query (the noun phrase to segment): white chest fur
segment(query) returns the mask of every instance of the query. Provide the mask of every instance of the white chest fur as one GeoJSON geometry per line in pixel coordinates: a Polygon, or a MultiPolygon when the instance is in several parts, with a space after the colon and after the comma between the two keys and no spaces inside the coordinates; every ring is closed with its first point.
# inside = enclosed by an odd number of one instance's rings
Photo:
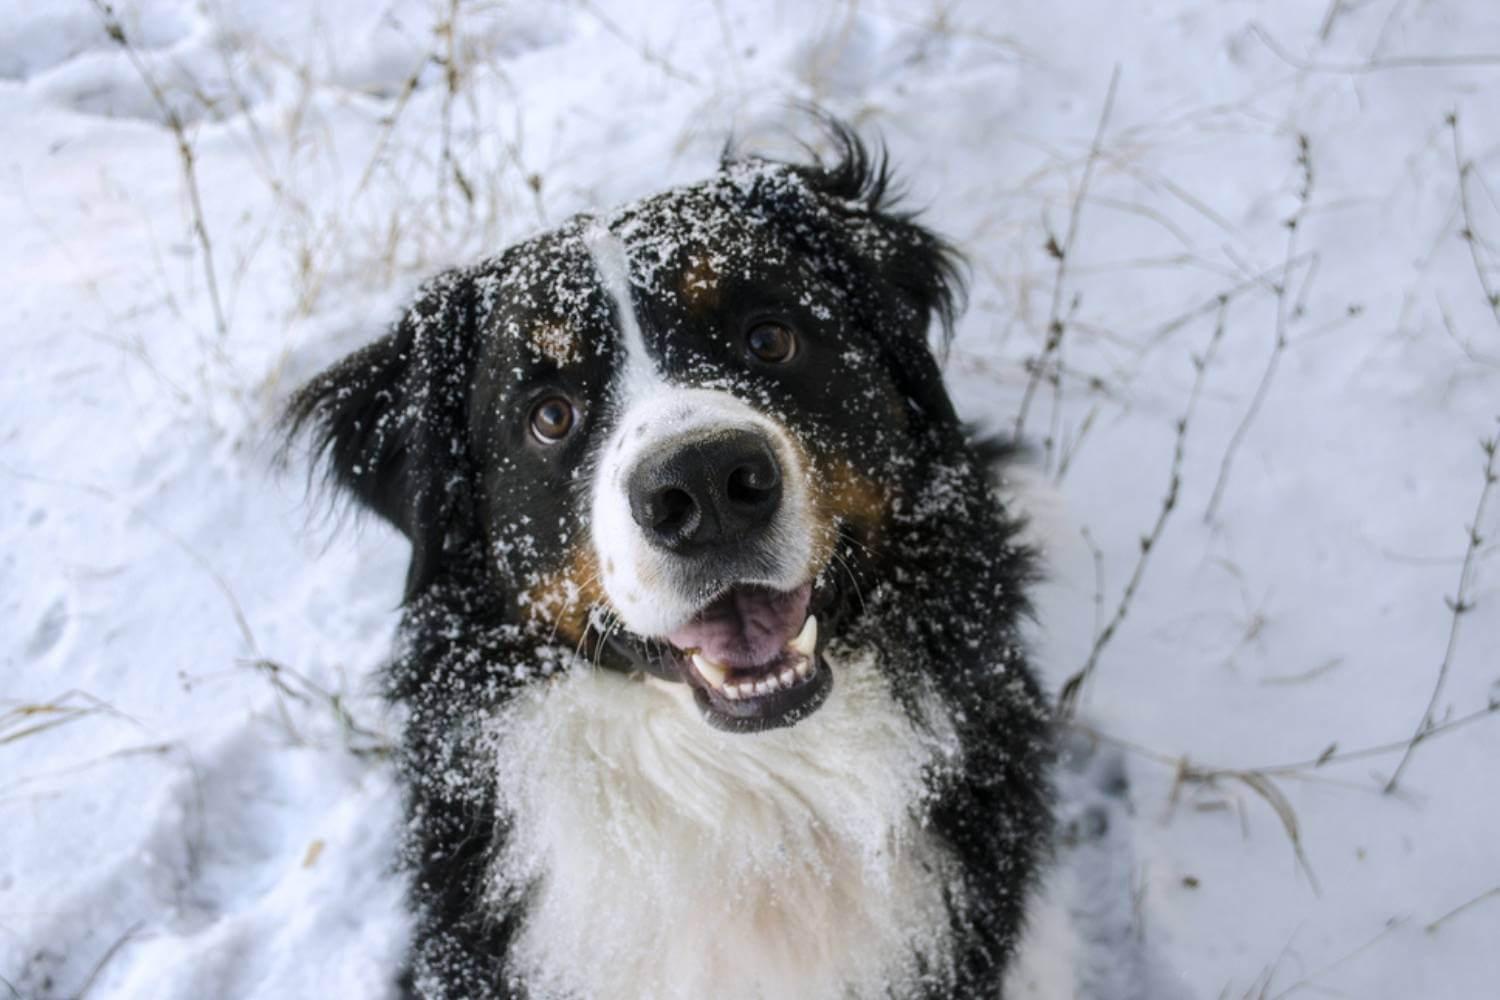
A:
{"type": "Polygon", "coordinates": [[[941,898],[946,860],[915,817],[921,805],[923,766],[953,748],[938,725],[931,734],[914,727],[870,664],[836,666],[834,690],[821,710],[792,728],[752,735],[719,733],[705,726],[694,707],[656,685],[582,669],[526,698],[496,723],[501,809],[512,819],[512,840],[491,871],[497,894],[535,884],[513,958],[538,996],[616,1000],[880,997],[913,974],[917,953],[935,968],[946,961],[947,919],[941,898]]]}

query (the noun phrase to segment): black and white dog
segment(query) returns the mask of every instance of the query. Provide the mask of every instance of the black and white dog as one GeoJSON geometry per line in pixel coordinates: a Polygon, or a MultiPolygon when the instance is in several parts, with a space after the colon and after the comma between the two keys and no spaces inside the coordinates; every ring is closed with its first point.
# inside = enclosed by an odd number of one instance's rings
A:
{"type": "Polygon", "coordinates": [[[335,483],[411,539],[401,647],[389,672],[389,695],[409,713],[399,762],[407,793],[415,926],[406,990],[430,998],[934,998],[998,996],[1049,829],[1049,714],[1017,637],[1033,563],[989,481],[991,460],[958,423],[927,340],[933,317],[948,331],[959,293],[954,252],[890,203],[885,163],[845,128],[830,124],[837,160],[800,164],[730,156],[713,178],[558,228],[428,283],[390,333],[313,380],[290,404],[291,427],[309,429],[335,483]]]}

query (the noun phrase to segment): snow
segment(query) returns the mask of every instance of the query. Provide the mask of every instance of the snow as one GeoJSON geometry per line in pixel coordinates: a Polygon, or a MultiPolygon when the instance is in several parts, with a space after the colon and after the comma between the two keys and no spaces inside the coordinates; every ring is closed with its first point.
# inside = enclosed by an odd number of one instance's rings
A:
{"type": "MultiPolygon", "coordinates": [[[[1500,131],[1491,112],[1500,75],[1500,6],[1401,0],[1001,5],[714,3],[503,5],[441,3],[121,2],[120,26],[191,142],[225,331],[215,314],[168,113],[88,4],[0,4],[0,94],[7,364],[0,374],[0,540],[0,996],[382,996],[402,949],[396,792],[378,747],[395,733],[370,680],[389,650],[406,564],[405,542],[376,522],[342,524],[305,495],[302,464],[277,472],[272,422],[290,389],[375,333],[422,278],[561,220],[708,174],[727,135],[785,150],[789,100],[815,100],[887,138],[915,208],[970,255],[973,296],[945,365],[961,413],[995,431],[1013,430],[1052,320],[1062,322],[1060,389],[1041,379],[1025,412],[1040,467],[1022,494],[1049,549],[1051,577],[1038,596],[1037,659],[1054,691],[1082,666],[1122,595],[1167,492],[1178,428],[1221,310],[1224,325],[1182,442],[1180,489],[1126,612],[1081,695],[1080,722],[1108,740],[1063,780],[1069,828],[1019,996],[1485,996],[1500,978],[1498,864],[1500,715],[1487,715],[1420,744],[1393,794],[1382,794],[1400,749],[1268,774],[1261,768],[1405,742],[1420,722],[1448,643],[1454,597],[1483,479],[1479,440],[1500,430],[1500,319],[1486,296],[1500,284],[1500,131]],[[1280,329],[1286,341],[1212,518],[1204,518],[1225,455],[1272,357],[1280,329]],[[1122,766],[1129,792],[1101,797],[1079,774],[1122,766]]],[[[1500,698],[1499,495],[1487,509],[1437,717],[1465,717],[1500,698]]]]}

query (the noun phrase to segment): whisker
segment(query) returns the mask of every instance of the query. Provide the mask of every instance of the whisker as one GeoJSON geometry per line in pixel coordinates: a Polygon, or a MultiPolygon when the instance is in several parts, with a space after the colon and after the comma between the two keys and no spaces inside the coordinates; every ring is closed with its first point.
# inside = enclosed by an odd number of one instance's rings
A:
{"type": "Polygon", "coordinates": [[[868,608],[856,575],[846,558],[835,549],[832,556],[849,580],[860,606],[862,615],[867,612],[868,608]]]}

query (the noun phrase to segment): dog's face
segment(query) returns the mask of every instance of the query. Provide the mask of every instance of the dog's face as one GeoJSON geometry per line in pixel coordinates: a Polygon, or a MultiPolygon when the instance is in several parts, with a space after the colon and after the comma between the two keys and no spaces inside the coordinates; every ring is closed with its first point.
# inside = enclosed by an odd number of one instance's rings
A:
{"type": "Polygon", "coordinates": [[[602,218],[580,218],[429,286],[394,334],[320,377],[294,402],[294,417],[319,419],[334,473],[356,496],[400,526],[414,542],[409,596],[441,576],[454,551],[479,546],[505,619],[585,651],[603,666],[636,671],[691,698],[714,727],[750,731],[793,723],[817,708],[835,680],[820,652],[858,610],[859,590],[879,583],[883,534],[910,490],[926,428],[955,422],[925,340],[933,311],[947,319],[953,293],[951,256],[930,233],[880,208],[885,176],[852,138],[841,132],[846,157],[833,169],[754,161],[731,163],[709,181],[658,195],[602,218]]]}

